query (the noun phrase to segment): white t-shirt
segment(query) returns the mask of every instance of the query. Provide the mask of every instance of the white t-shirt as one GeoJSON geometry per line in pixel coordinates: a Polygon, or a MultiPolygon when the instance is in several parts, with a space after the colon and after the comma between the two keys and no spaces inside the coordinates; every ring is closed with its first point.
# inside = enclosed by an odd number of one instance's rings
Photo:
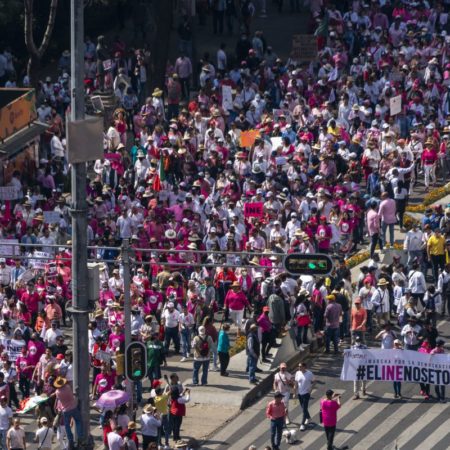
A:
{"type": "Polygon", "coordinates": [[[13,415],[12,410],[9,406],[5,406],[5,407],[0,406],[0,430],[5,431],[9,429],[10,425],[10,419],[12,419],[13,415]]]}
{"type": "Polygon", "coordinates": [[[274,378],[274,383],[277,391],[278,390],[279,391],[283,394],[290,392],[290,382],[292,378],[292,375],[286,371],[282,374],[279,372],[277,373],[274,378]]]}
{"type": "Polygon", "coordinates": [[[7,436],[10,440],[10,448],[13,449],[23,449],[24,447],[25,430],[21,427],[20,426],[18,429],[12,428],[11,427],[7,433],[7,436]]]}
{"type": "Polygon", "coordinates": [[[180,318],[180,312],[175,309],[171,312],[167,309],[165,309],[163,314],[164,322],[166,327],[171,328],[178,326],[178,325],[180,318]]]}
{"type": "Polygon", "coordinates": [[[311,392],[312,386],[312,384],[314,380],[314,376],[312,372],[307,370],[304,373],[300,371],[297,371],[295,376],[295,380],[297,384],[297,387],[298,395],[304,395],[311,392]]]}
{"type": "Polygon", "coordinates": [[[122,437],[118,434],[115,432],[110,432],[107,437],[108,447],[109,450],[120,450],[120,448],[124,446],[124,441],[122,437]]]}
{"type": "Polygon", "coordinates": [[[52,448],[52,440],[54,433],[53,428],[43,426],[37,430],[35,434],[36,438],[37,438],[39,447],[48,448],[52,448]]]}

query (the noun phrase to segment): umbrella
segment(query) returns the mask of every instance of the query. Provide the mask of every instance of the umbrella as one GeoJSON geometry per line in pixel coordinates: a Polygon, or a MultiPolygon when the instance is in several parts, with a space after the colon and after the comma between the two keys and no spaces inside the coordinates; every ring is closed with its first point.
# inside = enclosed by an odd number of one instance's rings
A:
{"type": "Polygon", "coordinates": [[[35,408],[40,404],[45,402],[49,399],[48,398],[46,394],[42,394],[42,395],[29,398],[24,401],[19,412],[21,414],[27,413],[35,408]]]}
{"type": "Polygon", "coordinates": [[[127,392],[119,390],[112,390],[102,394],[96,402],[96,406],[103,409],[111,409],[126,403],[129,399],[129,395],[127,392]]]}

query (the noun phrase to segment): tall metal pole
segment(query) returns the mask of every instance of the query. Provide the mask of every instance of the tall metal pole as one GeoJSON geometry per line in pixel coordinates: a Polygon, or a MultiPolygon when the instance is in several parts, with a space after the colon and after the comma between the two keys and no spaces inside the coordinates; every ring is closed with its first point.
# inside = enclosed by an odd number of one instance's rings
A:
{"type": "MultiPolygon", "coordinates": [[[[130,287],[131,283],[130,276],[130,246],[129,239],[124,239],[122,243],[122,260],[123,268],[124,290],[124,299],[125,345],[125,350],[131,342],[131,310],[130,287]]],[[[129,405],[131,414],[134,414],[134,383],[128,379],[127,386],[127,390],[130,400],[129,405]]]]}
{"type": "MultiPolygon", "coordinates": [[[[86,163],[77,163],[72,165],[71,176],[72,214],[72,250],[73,254],[72,271],[73,311],[74,377],[74,392],[78,399],[82,417],[84,438],[81,442],[78,436],[79,448],[86,449],[91,448],[92,442],[90,438],[89,360],[88,343],[88,323],[89,319],[88,302],[87,234],[86,169],[86,163]]],[[[72,88],[71,105],[71,121],[83,120],[85,115],[84,72],[84,0],[71,0],[71,84],[72,88]]],[[[77,150],[68,148],[72,152],[77,150]]]]}

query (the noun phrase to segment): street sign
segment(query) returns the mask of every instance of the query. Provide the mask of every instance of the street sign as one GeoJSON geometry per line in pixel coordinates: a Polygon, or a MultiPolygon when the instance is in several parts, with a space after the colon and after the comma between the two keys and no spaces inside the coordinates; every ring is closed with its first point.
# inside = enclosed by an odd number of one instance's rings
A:
{"type": "Polygon", "coordinates": [[[131,342],[127,347],[125,351],[125,374],[127,379],[134,382],[142,380],[146,376],[147,370],[147,351],[145,345],[142,343],[137,341],[135,342],[131,342]]]}
{"type": "Polygon", "coordinates": [[[292,253],[294,254],[287,255],[284,260],[284,267],[286,271],[293,275],[326,275],[330,273],[333,267],[333,261],[327,254],[304,254],[292,253]]]}

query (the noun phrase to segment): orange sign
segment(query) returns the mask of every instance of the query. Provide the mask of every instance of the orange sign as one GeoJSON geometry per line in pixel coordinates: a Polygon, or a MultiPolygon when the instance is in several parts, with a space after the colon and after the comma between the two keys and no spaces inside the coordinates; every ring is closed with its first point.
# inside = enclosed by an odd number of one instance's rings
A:
{"type": "Polygon", "coordinates": [[[251,130],[247,131],[243,131],[240,136],[240,146],[243,147],[251,147],[254,143],[256,139],[256,138],[260,136],[260,134],[258,130],[251,130]]]}
{"type": "Polygon", "coordinates": [[[0,110],[0,140],[4,140],[34,121],[37,117],[35,102],[35,91],[31,89],[8,89],[0,89],[0,103],[5,105],[0,110]]]}

